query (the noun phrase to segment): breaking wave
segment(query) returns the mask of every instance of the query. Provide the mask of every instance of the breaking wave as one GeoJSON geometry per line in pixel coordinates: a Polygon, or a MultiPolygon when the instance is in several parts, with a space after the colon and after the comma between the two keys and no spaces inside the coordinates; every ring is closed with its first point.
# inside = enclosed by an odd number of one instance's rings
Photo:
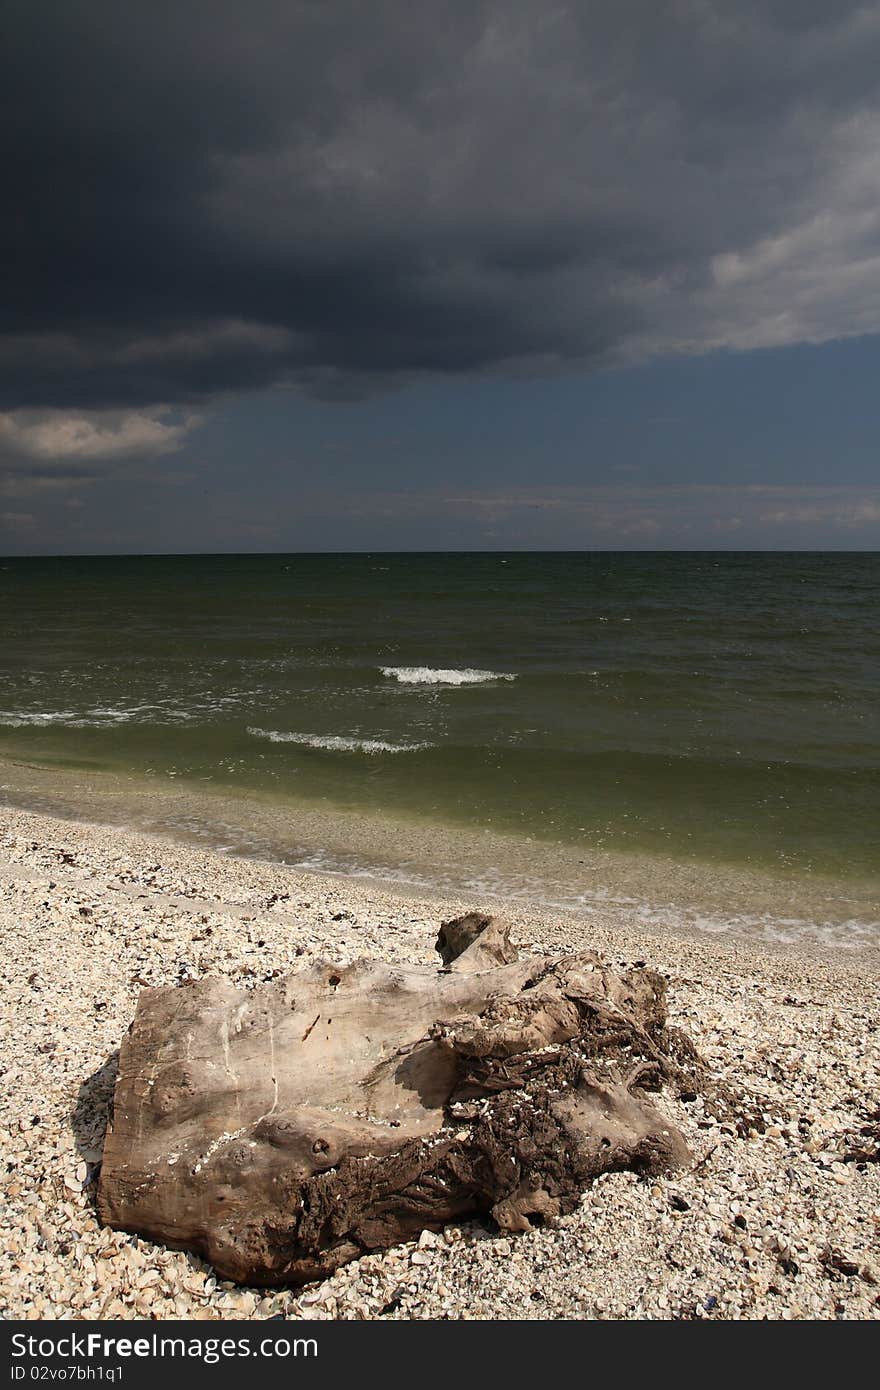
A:
{"type": "Polygon", "coordinates": [[[511,681],[515,679],[515,674],[473,669],[463,669],[416,667],[381,667],[381,671],[384,676],[396,679],[399,683],[408,684],[442,685],[457,686],[477,684],[500,680],[511,681]]]}
{"type": "Polygon", "coordinates": [[[263,738],[276,743],[288,743],[337,752],[360,752],[369,754],[414,752],[433,747],[430,743],[419,742],[399,744],[377,739],[286,732],[249,727],[246,732],[251,736],[263,738]]]}
{"type": "Polygon", "coordinates": [[[105,728],[109,726],[128,723],[177,723],[190,720],[195,716],[190,711],[150,704],[131,707],[95,707],[83,713],[69,710],[53,711],[0,711],[0,726],[13,727],[45,727],[60,725],[72,728],[105,728]],[[151,719],[144,719],[143,715],[151,715],[151,719]]]}
{"type": "Polygon", "coordinates": [[[76,719],[76,713],[71,711],[38,712],[16,711],[0,711],[0,725],[11,727],[35,726],[40,727],[60,723],[68,723],[76,719]]]}

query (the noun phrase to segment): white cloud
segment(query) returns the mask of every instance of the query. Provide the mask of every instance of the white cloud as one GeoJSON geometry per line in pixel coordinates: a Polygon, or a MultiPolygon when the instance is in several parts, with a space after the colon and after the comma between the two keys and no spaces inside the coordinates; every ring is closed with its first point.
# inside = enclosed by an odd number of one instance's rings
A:
{"type": "Polygon", "coordinates": [[[60,410],[23,410],[0,413],[0,446],[14,454],[41,461],[106,460],[136,456],[168,454],[180,448],[185,437],[202,422],[200,416],[193,414],[174,419],[166,406],[147,411],[99,411],[75,412],[60,410]]]}
{"type": "Polygon", "coordinates": [[[780,507],[760,514],[757,519],[761,525],[829,525],[841,528],[856,528],[880,524],[880,496],[852,496],[851,492],[839,491],[828,489],[828,494],[794,505],[780,507]]]}

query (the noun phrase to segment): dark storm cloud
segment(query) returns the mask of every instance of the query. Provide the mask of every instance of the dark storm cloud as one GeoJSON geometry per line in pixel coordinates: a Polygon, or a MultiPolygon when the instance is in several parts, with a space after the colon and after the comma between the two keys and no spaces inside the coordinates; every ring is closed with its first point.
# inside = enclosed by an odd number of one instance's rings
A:
{"type": "Polygon", "coordinates": [[[323,394],[355,394],[423,373],[545,372],[579,362],[619,360],[661,352],[770,345],[880,330],[877,81],[880,23],[878,6],[798,0],[637,0],[578,4],[376,1],[193,0],[120,5],[117,0],[7,0],[0,77],[5,184],[0,409],[132,409],[291,382],[323,394]]]}

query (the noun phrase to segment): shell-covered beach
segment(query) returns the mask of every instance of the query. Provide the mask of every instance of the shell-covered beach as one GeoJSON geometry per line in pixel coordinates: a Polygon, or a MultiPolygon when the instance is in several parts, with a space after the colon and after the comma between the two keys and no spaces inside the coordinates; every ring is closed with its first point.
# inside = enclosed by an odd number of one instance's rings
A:
{"type": "Polygon", "coordinates": [[[491,898],[416,897],[395,885],[339,878],[194,848],[162,837],[5,808],[0,816],[2,1149],[2,1313],[12,1318],[339,1318],[868,1319],[880,1317],[880,1166],[876,1161],[880,1073],[877,947],[832,952],[815,945],[763,945],[682,933],[677,922],[628,925],[621,914],[540,910],[491,898]],[[98,1225],[95,1187],[119,1047],[144,986],[222,974],[247,987],[320,957],[343,963],[359,958],[431,963],[440,920],[475,907],[505,914],[522,952],[596,949],[614,966],[646,963],[667,977],[670,1022],[686,1030],[713,1073],[759,1104],[760,1123],[741,1126],[711,1117],[700,1099],[688,1103],[661,1093],[657,1103],[688,1139],[694,1162],[666,1178],[642,1180],[630,1173],[603,1175],[572,1214],[523,1235],[499,1236],[488,1223],[471,1223],[353,1262],[325,1281],[299,1290],[250,1290],[219,1281],[204,1261],[98,1225]]]}

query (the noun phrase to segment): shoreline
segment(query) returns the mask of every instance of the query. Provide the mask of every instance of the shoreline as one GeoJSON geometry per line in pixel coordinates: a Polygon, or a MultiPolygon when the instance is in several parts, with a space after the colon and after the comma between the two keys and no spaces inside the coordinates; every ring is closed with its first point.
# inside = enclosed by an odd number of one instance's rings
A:
{"type": "Polygon", "coordinates": [[[6,1317],[391,1318],[880,1318],[880,1165],[842,1163],[840,1134],[865,1123],[880,1089],[880,1040],[875,957],[859,952],[836,960],[826,951],[648,931],[614,913],[586,918],[509,901],[503,911],[522,950],[549,953],[592,946],[614,963],[645,961],[668,977],[670,1021],[686,1030],[713,1070],[764,1101],[766,1132],[739,1136],[701,1111],[663,1094],[659,1101],[690,1143],[694,1166],[648,1184],[627,1173],[605,1175],[585,1194],[580,1208],[551,1227],[504,1239],[478,1223],[451,1229],[432,1242],[369,1255],[304,1290],[247,1290],[223,1284],[200,1259],[98,1227],[94,1211],[94,1176],[112,1091],[112,1056],[131,1020],[140,987],[223,973],[245,984],[313,958],[431,961],[440,918],[491,903],[477,894],[435,896],[221,854],[158,836],[5,808],[0,811],[0,934],[3,1007],[0,1055],[6,1073],[0,1126],[7,1159],[0,1233],[5,1253],[0,1305],[6,1317]]]}
{"type": "Polygon", "coordinates": [[[377,807],[371,814],[323,803],[295,802],[255,791],[245,796],[232,790],[157,777],[126,776],[108,771],[42,768],[0,756],[0,814],[7,810],[120,829],[123,833],[156,835],[174,844],[265,863],[430,900],[480,900],[537,914],[559,913],[591,921],[616,918],[623,927],[636,921],[644,932],[741,941],[758,949],[789,948],[856,955],[880,961],[880,882],[849,881],[737,864],[605,850],[590,845],[513,836],[482,824],[467,827],[395,816],[377,807]]]}

